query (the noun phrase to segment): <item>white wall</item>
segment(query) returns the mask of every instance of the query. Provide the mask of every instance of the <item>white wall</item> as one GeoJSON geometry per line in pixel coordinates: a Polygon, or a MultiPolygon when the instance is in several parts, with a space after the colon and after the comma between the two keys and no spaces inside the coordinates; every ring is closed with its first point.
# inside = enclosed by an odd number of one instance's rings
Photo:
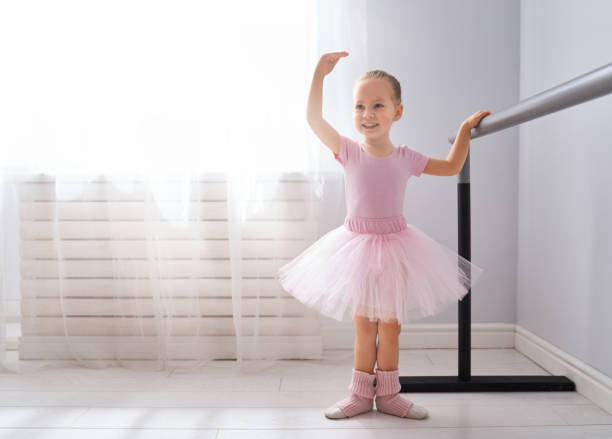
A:
{"type": "MultiPolygon", "coordinates": [[[[519,92],[519,1],[424,1],[379,0],[375,2],[353,2],[354,7],[349,14],[340,14],[324,1],[319,3],[322,19],[319,31],[322,52],[344,50],[350,53],[324,82],[324,115],[342,134],[361,138],[352,125],[352,86],[357,77],[366,70],[380,68],[396,76],[402,85],[403,117],[392,127],[391,138],[395,144],[406,144],[434,158],[446,158],[450,149],[447,137],[455,133],[462,121],[478,110],[498,111],[516,104],[519,92]]],[[[518,170],[518,129],[514,128],[473,141],[471,147],[472,261],[486,270],[482,279],[472,290],[472,323],[515,323],[515,315],[518,170]]],[[[423,176],[409,180],[404,214],[408,221],[442,244],[457,251],[457,177],[423,176]]],[[[456,323],[458,305],[453,303],[444,313],[411,323],[456,323]]],[[[328,229],[342,225],[344,211],[333,204],[344,200],[329,201],[329,216],[323,220],[328,229]]],[[[351,320],[340,323],[322,316],[323,334],[327,328],[353,327],[351,320]]]]}
{"type": "MultiPolygon", "coordinates": [[[[521,125],[520,132],[519,261],[517,300],[517,323],[607,375],[612,377],[612,318],[612,281],[609,276],[612,271],[612,176],[609,171],[612,160],[612,94],[521,125]]],[[[540,0],[521,2],[521,99],[612,62],[612,1],[549,1],[540,0]]]]}

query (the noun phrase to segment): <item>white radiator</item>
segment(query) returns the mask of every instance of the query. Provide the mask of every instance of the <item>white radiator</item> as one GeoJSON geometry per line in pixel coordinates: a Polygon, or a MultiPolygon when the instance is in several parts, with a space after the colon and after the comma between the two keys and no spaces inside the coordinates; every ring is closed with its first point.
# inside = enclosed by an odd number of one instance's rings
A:
{"type": "MultiPolygon", "coordinates": [[[[19,182],[21,255],[21,314],[22,334],[19,345],[20,359],[122,359],[145,360],[160,358],[160,336],[164,341],[164,357],[177,360],[236,358],[236,331],[233,316],[232,287],[227,206],[228,182],[218,175],[190,182],[187,222],[167,217],[164,207],[173,207],[168,212],[176,212],[176,195],[153,199],[142,182],[133,182],[123,185],[108,181],[63,181],[57,187],[50,176],[21,177],[19,182]],[[147,236],[157,236],[155,240],[145,240],[147,236]],[[151,262],[151,254],[160,256],[151,262]]],[[[241,252],[240,267],[242,287],[240,341],[243,358],[322,358],[322,346],[318,314],[282,290],[276,277],[278,268],[298,254],[316,238],[317,199],[313,196],[312,183],[299,176],[286,176],[278,183],[256,181],[258,198],[265,200],[259,209],[255,199],[247,203],[252,213],[241,229],[241,252]]]]}

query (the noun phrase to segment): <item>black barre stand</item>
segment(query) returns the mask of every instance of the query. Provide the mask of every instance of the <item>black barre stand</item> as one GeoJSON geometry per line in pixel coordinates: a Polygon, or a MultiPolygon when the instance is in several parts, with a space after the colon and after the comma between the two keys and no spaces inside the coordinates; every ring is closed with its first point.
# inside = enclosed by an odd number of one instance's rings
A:
{"type": "MultiPolygon", "coordinates": [[[[564,376],[529,375],[505,376],[500,375],[484,376],[471,376],[471,289],[459,302],[458,319],[458,367],[459,371],[458,376],[400,376],[401,392],[484,392],[535,391],[575,391],[575,383],[564,376]]],[[[470,204],[469,151],[463,169],[459,175],[458,186],[458,253],[467,260],[471,260],[471,227],[470,204]]]]}

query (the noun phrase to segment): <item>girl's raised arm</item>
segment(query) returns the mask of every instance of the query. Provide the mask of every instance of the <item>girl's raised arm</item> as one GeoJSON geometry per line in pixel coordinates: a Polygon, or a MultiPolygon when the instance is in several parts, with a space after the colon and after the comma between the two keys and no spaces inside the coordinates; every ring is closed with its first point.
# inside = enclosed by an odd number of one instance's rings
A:
{"type": "Polygon", "coordinates": [[[323,119],[322,112],[322,93],[324,77],[331,72],[340,58],[348,56],[348,52],[334,52],[324,54],[319,61],[314,73],[307,105],[307,120],[313,131],[317,136],[334,154],[338,154],[340,141],[340,135],[328,122],[323,119]]]}

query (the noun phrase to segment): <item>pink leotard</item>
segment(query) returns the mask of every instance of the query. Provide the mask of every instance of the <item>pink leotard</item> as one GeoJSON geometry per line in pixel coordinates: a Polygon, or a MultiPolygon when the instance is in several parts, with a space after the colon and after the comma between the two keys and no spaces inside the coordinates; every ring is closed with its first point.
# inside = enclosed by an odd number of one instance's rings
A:
{"type": "Polygon", "coordinates": [[[334,158],[343,166],[345,175],[345,187],[347,215],[344,224],[349,230],[360,233],[389,233],[399,231],[406,228],[406,221],[403,215],[403,202],[407,181],[412,176],[420,176],[428,161],[429,157],[404,145],[395,147],[390,155],[383,157],[377,157],[366,151],[364,145],[344,136],[340,136],[340,145],[338,154],[334,154],[334,158]]]}

